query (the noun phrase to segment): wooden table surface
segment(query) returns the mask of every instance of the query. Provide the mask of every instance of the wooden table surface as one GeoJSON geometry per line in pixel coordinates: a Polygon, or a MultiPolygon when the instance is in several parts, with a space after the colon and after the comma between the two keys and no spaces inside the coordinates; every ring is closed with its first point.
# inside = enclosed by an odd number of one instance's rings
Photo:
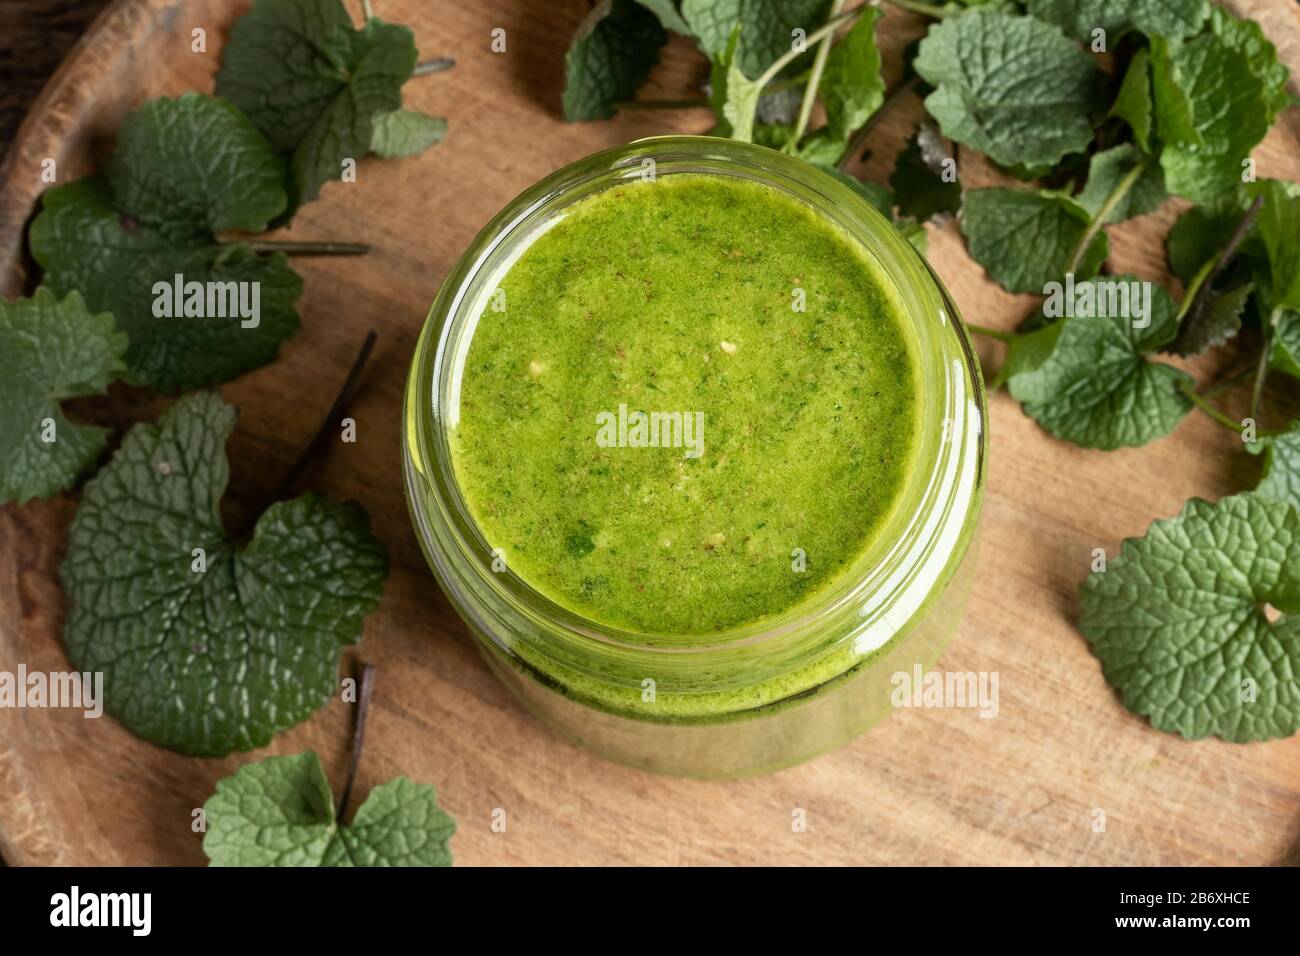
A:
{"type": "MultiPolygon", "coordinates": [[[[524,712],[493,678],[428,571],[408,522],[399,471],[399,407],[407,366],[429,302],[466,243],[511,197],[549,171],[600,148],[668,130],[704,132],[708,111],[633,112],[604,123],[568,125],[558,115],[564,52],[585,2],[374,0],[378,15],[413,27],[422,56],[455,55],[455,70],[415,80],[407,88],[407,105],[449,118],[448,140],[419,158],[362,162],[356,184],[333,184],[295,220],[292,238],[370,241],[376,249],[362,260],[296,260],[306,282],[300,331],[274,363],[220,389],[242,411],[232,442],[227,518],[236,523],[275,487],[324,412],[368,328],[380,338],[353,408],[359,441],[326,448],[300,484],[363,503],[391,553],[392,572],[382,604],[343,663],[374,662],[378,677],[358,791],[400,774],[435,785],[460,826],[452,847],[460,864],[841,864],[1271,864],[1290,859],[1300,836],[1300,740],[1235,745],[1160,734],[1122,708],[1075,626],[1078,589],[1095,546],[1110,552],[1194,495],[1214,497],[1252,485],[1258,463],[1234,451],[1235,438],[1200,415],[1190,414],[1173,435],[1146,448],[1103,453],[1074,448],[1047,436],[1004,394],[992,398],[990,475],[978,576],[967,615],[939,665],[944,669],[1000,672],[1000,714],[983,720],[974,711],[904,710],[838,752],[774,775],[734,782],[699,782],[655,776],[609,764],[557,738],[524,712]],[[507,29],[506,53],[489,50],[493,27],[507,29]],[[793,810],[806,812],[807,832],[792,832],[793,810]],[[497,807],[506,810],[506,832],[490,827],[497,807]],[[1105,813],[1104,833],[1093,830],[1096,809],[1105,813]]],[[[73,711],[0,711],[0,853],[16,864],[196,864],[205,861],[190,818],[222,777],[258,754],[210,760],[183,758],[137,740],[110,718],[86,720],[73,711]]],[[[154,95],[210,90],[225,32],[245,4],[206,0],[118,0],[79,43],[42,96],[0,170],[0,291],[10,297],[33,283],[22,248],[44,156],[57,158],[61,182],[85,174],[101,159],[125,110],[154,95]],[[209,30],[209,53],[188,52],[194,26],[209,30]]],[[[68,667],[59,637],[66,607],[56,581],[74,498],[0,508],[0,668],[51,671],[68,667]]],[[[998,291],[966,255],[954,223],[931,229],[931,259],[971,321],[1010,328],[1034,302],[998,291]]],[[[263,752],[318,751],[338,788],[352,716],[350,705],[334,702],[263,752]]],[[[1111,231],[1115,269],[1165,278],[1160,236],[1182,206],[1175,205],[1111,231]]],[[[692,96],[707,68],[688,40],[674,38],[643,97],[692,96]]],[[[862,173],[882,182],[922,110],[914,96],[881,122],[862,173]]],[[[1300,13],[1282,0],[1244,0],[1235,6],[1260,19],[1294,72],[1300,72],[1300,13]]],[[[1300,123],[1293,108],[1256,153],[1260,174],[1300,180],[1300,123]]],[[[83,415],[120,428],[157,414],[166,401],[118,386],[109,400],[81,402],[83,415]]],[[[883,27],[887,79],[897,80],[901,48],[923,28],[920,19],[890,8],[883,27]]],[[[972,159],[961,170],[967,185],[988,185],[995,176],[972,159]]]]}

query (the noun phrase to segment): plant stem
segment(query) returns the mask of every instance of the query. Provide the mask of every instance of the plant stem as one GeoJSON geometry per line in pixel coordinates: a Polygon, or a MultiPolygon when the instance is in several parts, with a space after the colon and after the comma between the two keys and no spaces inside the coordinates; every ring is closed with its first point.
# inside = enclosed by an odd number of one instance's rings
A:
{"type": "Polygon", "coordinates": [[[445,56],[417,63],[412,72],[412,77],[430,74],[450,69],[455,66],[455,59],[449,56],[445,56]]]}
{"type": "Polygon", "coordinates": [[[663,100],[636,100],[617,102],[614,105],[616,109],[623,110],[685,109],[710,107],[710,101],[704,98],[695,98],[693,99],[663,100]]]}
{"type": "Polygon", "coordinates": [[[1245,429],[1242,424],[1234,421],[1214,406],[1192,386],[1184,381],[1180,381],[1178,387],[1193,404],[1213,420],[1236,433],[1240,434],[1245,429]]]}
{"type": "Polygon", "coordinates": [[[851,11],[832,18],[815,31],[806,37],[805,49],[801,51],[790,50],[773,62],[754,83],[761,90],[774,80],[784,68],[804,53],[809,46],[819,43],[823,38],[833,35],[838,28],[856,19],[867,7],[861,6],[851,11]]]}
{"type": "Polygon", "coordinates": [[[769,95],[789,89],[804,86],[807,82],[810,74],[810,70],[805,70],[795,75],[774,81],[764,91],[765,95],[769,95]]]}
{"type": "Polygon", "coordinates": [[[1274,331],[1281,317],[1281,306],[1274,308],[1270,316],[1267,327],[1264,331],[1264,338],[1256,368],[1249,414],[1251,418],[1257,421],[1262,403],[1264,385],[1269,371],[1269,359],[1272,347],[1272,342],[1274,331]]]}
{"type": "Polygon", "coordinates": [[[1151,158],[1147,157],[1137,164],[1116,184],[1093,220],[1089,225],[1072,254],[1066,272],[1071,274],[1076,272],[1088,249],[1110,214],[1127,194],[1151,162],[1151,158]]]}
{"type": "Polygon", "coordinates": [[[838,164],[840,170],[845,171],[865,145],[868,138],[875,127],[891,107],[895,105],[908,94],[915,90],[920,82],[920,77],[914,74],[905,82],[896,87],[887,97],[880,107],[855,134],[838,164]]]}
{"type": "Polygon", "coordinates": [[[970,331],[1005,343],[1010,343],[1019,337],[1018,333],[999,330],[968,322],[964,322],[965,327],[970,331]]]}
{"type": "MultiPolygon", "coordinates": [[[[267,505],[283,499],[300,476],[315,449],[334,425],[345,406],[366,363],[377,338],[377,333],[372,330],[368,334],[345,380],[323,420],[310,441],[303,449],[272,495],[267,500],[267,505]]],[[[260,512],[251,517],[238,534],[237,538],[243,538],[251,532],[260,516],[260,512]]]]}
{"type": "MultiPolygon", "coordinates": [[[[811,116],[821,78],[833,41],[833,35],[828,34],[820,43],[814,57],[808,81],[805,87],[797,120],[786,143],[787,152],[793,152],[804,133],[811,116]]],[[[835,18],[842,13],[845,0],[833,0],[828,17],[835,18]]]]}
{"type": "Polygon", "coordinates": [[[1241,384],[1253,375],[1256,368],[1252,365],[1211,386],[1200,391],[1202,397],[1212,398],[1241,384]]]}
{"type": "Polygon", "coordinates": [[[362,753],[369,706],[373,690],[375,666],[365,662],[361,667],[358,690],[357,708],[344,786],[339,799],[336,814],[336,820],[342,822],[349,803],[352,789],[362,753]]]}
{"type": "Polygon", "coordinates": [[[295,482],[305,467],[310,455],[332,428],[345,407],[370,355],[378,335],[372,329],[367,335],[342,386],[312,439],[304,448],[294,465],[286,475],[272,500],[278,500],[285,495],[295,482]]]}
{"type": "Polygon", "coordinates": [[[1177,324],[1181,325],[1183,320],[1190,312],[1198,297],[1200,290],[1206,282],[1214,268],[1214,260],[1207,260],[1197,271],[1189,282],[1185,292],[1176,317],[1177,324]]]}
{"type": "Polygon", "coordinates": [[[369,244],[325,241],[252,240],[247,243],[256,253],[269,253],[282,252],[290,256],[347,256],[367,254],[372,248],[369,244]]]}
{"type": "Polygon", "coordinates": [[[361,4],[364,18],[367,22],[374,17],[374,11],[370,0],[361,0],[361,4]]]}
{"type": "Polygon", "coordinates": [[[1179,322],[1190,313],[1200,294],[1211,287],[1213,281],[1228,263],[1252,226],[1262,206],[1263,196],[1258,196],[1254,201],[1217,258],[1203,265],[1198,271],[1186,290],[1178,315],[1179,322]]]}
{"type": "Polygon", "coordinates": [[[885,0],[890,4],[901,9],[938,19],[942,19],[951,15],[954,11],[946,7],[914,0],[885,0]]]}

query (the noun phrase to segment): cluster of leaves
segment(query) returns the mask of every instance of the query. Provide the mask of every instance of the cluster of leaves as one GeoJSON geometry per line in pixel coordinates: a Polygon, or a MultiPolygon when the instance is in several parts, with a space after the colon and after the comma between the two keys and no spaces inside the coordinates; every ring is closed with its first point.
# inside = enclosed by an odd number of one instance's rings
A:
{"type": "Polygon", "coordinates": [[[1300,574],[1297,510],[1300,506],[1300,421],[1270,432],[1258,426],[1264,380],[1270,371],[1300,379],[1300,186],[1255,178],[1250,153],[1293,100],[1286,91],[1288,73],[1260,28],[1205,0],[997,0],[930,4],[889,0],[933,18],[925,36],[907,52],[904,83],[921,91],[930,117],[898,158],[889,189],[841,173],[886,97],[874,33],[880,10],[824,0],[777,4],[761,0],[623,1],[598,5],[568,54],[565,111],[570,120],[606,117],[633,95],[656,61],[668,29],[693,37],[711,61],[709,101],[717,116],[715,133],[774,147],[828,169],[915,236],[924,220],[956,212],[970,254],[1003,289],[1045,296],[1041,307],[1014,332],[984,329],[1009,345],[996,380],[1051,435],[1093,450],[1141,445],[1166,435],[1196,406],[1242,436],[1245,449],[1264,456],[1264,476],[1255,491],[1213,504],[1193,500],[1179,517],[1159,523],[1084,585],[1082,626],[1128,706],[1164,730],[1242,740],[1295,733],[1300,721],[1300,574]],[[1151,283],[1147,309],[1114,310],[1118,289],[1142,295],[1140,277],[1108,275],[1109,227],[1152,212],[1176,195],[1194,203],[1167,236],[1169,268],[1185,287],[1181,299],[1151,283]],[[1262,350],[1256,358],[1250,418],[1238,424],[1219,412],[1189,374],[1157,355],[1190,357],[1231,342],[1246,325],[1256,325],[1262,350]],[[943,172],[958,148],[980,152],[1024,186],[968,189],[943,172]],[[809,107],[820,97],[826,125],[808,132],[809,107]]]}
{"type": "Polygon", "coordinates": [[[1074,310],[1042,309],[1008,339],[1008,354],[997,380],[1048,433],[1089,449],[1142,445],[1169,433],[1195,405],[1241,435],[1247,450],[1265,455],[1265,478],[1254,491],[1212,503],[1193,499],[1176,518],[1159,521],[1083,584],[1081,627],[1127,706],[1163,731],[1241,741],[1291,735],[1300,723],[1300,494],[1300,422],[1270,433],[1259,427],[1264,378],[1271,370],[1295,377],[1300,299],[1300,187],[1256,178],[1250,154],[1289,103],[1288,73],[1259,27],[1203,0],[1108,4],[1095,0],[1028,0],[1028,14],[977,10],[935,25],[920,45],[914,68],[934,89],[925,102],[946,136],[1047,187],[971,189],[964,194],[960,222],[971,255],[1008,291],[1046,294],[1053,283],[1074,289],[1074,310]],[[1166,244],[1170,268],[1185,286],[1181,301],[1154,284],[1147,315],[1106,305],[1117,287],[1141,288],[1138,276],[1101,275],[1110,251],[1105,227],[1152,212],[1174,195],[1195,203],[1172,228],[1166,244]],[[1191,376],[1155,355],[1194,356],[1235,339],[1246,320],[1257,325],[1261,343],[1249,418],[1239,423],[1216,411],[1191,376]],[[1115,73],[1108,76],[1089,52],[1110,43],[1115,73]]]}
{"type": "MultiPolygon", "coordinates": [[[[919,212],[934,214],[956,211],[951,192],[935,210],[929,185],[904,176],[893,190],[844,175],[838,169],[850,154],[853,138],[881,108],[886,94],[875,30],[882,11],[867,5],[843,15],[839,0],[601,0],[580,26],[566,57],[565,117],[571,121],[603,119],[614,115],[620,103],[631,100],[652,69],[670,30],[692,38],[711,62],[708,102],[718,118],[714,134],[775,148],[819,166],[855,189],[875,208],[896,221],[904,235],[923,253],[926,245],[919,212]],[[808,129],[814,106],[820,100],[826,121],[817,129],[808,129]],[[914,196],[928,208],[910,208],[914,196]]],[[[926,152],[931,168],[922,163],[922,153],[915,141],[910,160],[936,180],[935,159],[926,152]]],[[[959,189],[953,180],[942,185],[959,189]]]]}
{"type": "Polygon", "coordinates": [[[317,196],[324,181],[341,178],[345,164],[372,152],[382,156],[411,155],[442,139],[445,121],[401,108],[401,88],[415,67],[416,50],[411,30],[371,18],[358,31],[339,0],[260,0],[235,24],[217,80],[217,98],[193,93],[146,102],[126,118],[102,173],[48,190],[28,235],[33,257],[43,270],[43,288],[69,299],[0,305],[6,357],[30,353],[46,357],[4,380],[7,402],[23,411],[6,422],[14,437],[0,452],[0,501],[48,496],[70,488],[97,460],[105,442],[92,429],[68,427],[54,407],[57,441],[38,439],[51,403],[62,397],[102,391],[117,378],[169,394],[216,385],[270,362],[299,325],[296,306],[303,284],[282,252],[266,252],[226,233],[255,233],[287,224],[301,204],[317,196]],[[154,313],[158,296],[179,275],[188,283],[258,283],[259,321],[161,319],[154,313]],[[103,315],[108,314],[119,335],[105,342],[103,315]],[[66,345],[76,339],[101,343],[100,351],[66,345]],[[58,321],[33,321],[38,314],[58,313],[58,321]]]}
{"type": "MultiPolygon", "coordinates": [[[[441,122],[401,109],[401,87],[416,63],[411,31],[373,19],[354,30],[339,0],[259,0],[233,31],[218,80],[219,98],[191,93],[147,102],[127,116],[101,174],[50,189],[29,233],[32,253],[45,272],[32,298],[0,304],[0,499],[23,502],[70,488],[99,462],[108,444],[108,431],[68,421],[60,404],[66,398],[102,393],[117,379],[167,392],[207,388],[270,361],[298,323],[295,304],[303,285],[282,254],[267,255],[221,234],[258,232],[281,225],[352,157],[416,152],[441,136],[441,122]],[[158,318],[153,311],[156,282],[169,287],[177,273],[188,281],[259,283],[261,321],[158,318]]],[[[387,555],[362,508],[309,494],[268,506],[248,533],[228,535],[219,512],[229,472],[224,449],[236,412],[211,391],[191,391],[172,404],[156,423],[131,426],[109,462],[86,484],[73,522],[60,577],[70,604],[63,637],[74,668],[105,675],[105,708],[137,735],[181,753],[210,756],[258,747],[321,707],[336,690],[340,651],[360,637],[363,618],[377,606],[387,574],[387,555]]]]}
{"type": "Polygon", "coordinates": [[[400,777],[374,788],[347,825],[340,824],[330,788],[317,755],[309,751],[299,755],[271,757],[245,766],[217,784],[216,791],[203,807],[207,828],[203,846],[213,866],[285,866],[308,867],[368,866],[450,866],[452,861],[448,843],[456,828],[452,819],[438,807],[435,788],[400,777]]]}
{"type": "MultiPolygon", "coordinates": [[[[48,190],[30,232],[30,249],[45,275],[33,298],[0,305],[0,502],[48,496],[71,487],[101,460],[108,430],[74,423],[63,414],[62,399],[103,393],[116,379],[182,395],[155,423],[131,426],[110,461],[86,484],[71,528],[60,580],[70,603],[63,638],[74,669],[104,674],[105,709],[142,738],[187,755],[217,756],[258,747],[319,709],[337,690],[340,652],[360,637],[363,619],[378,605],[388,570],[387,554],[362,507],[309,494],[268,506],[247,533],[228,535],[219,512],[229,473],[225,450],[236,412],[207,388],[270,362],[299,324],[295,305],[303,286],[282,252],[267,254],[224,233],[256,233],[287,224],[301,205],[363,155],[412,156],[443,138],[445,121],[401,108],[401,89],[417,63],[412,32],[372,17],[355,30],[340,0],[258,0],[231,32],[214,97],[191,93],[147,102],[127,117],[101,174],[48,190]],[[179,275],[188,283],[258,283],[259,321],[158,317],[152,305],[179,275]]],[[[437,806],[433,788],[398,779],[375,789],[349,826],[339,827],[319,760],[308,754],[253,763],[221,783],[207,808],[211,823],[204,845],[214,863],[241,865],[449,865],[453,823],[437,806]]]]}

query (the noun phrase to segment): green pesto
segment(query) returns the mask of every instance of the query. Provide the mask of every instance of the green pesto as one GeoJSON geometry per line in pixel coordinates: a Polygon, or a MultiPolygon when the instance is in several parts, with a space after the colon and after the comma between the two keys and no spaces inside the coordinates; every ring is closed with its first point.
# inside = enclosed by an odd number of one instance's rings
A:
{"type": "Polygon", "coordinates": [[[834,583],[868,547],[895,505],[912,463],[918,420],[916,352],[893,287],[861,248],[820,215],[775,188],[731,177],[681,174],[615,187],[576,203],[564,219],[533,242],[500,282],[502,295],[484,311],[470,341],[451,444],[456,476],[474,518],[514,572],[551,599],[589,620],[650,635],[674,637],[715,632],[779,615],[834,583]],[[703,413],[702,454],[692,458],[688,447],[603,447],[597,436],[623,405],[632,419],[629,442],[638,439],[634,413],[703,413]]]}

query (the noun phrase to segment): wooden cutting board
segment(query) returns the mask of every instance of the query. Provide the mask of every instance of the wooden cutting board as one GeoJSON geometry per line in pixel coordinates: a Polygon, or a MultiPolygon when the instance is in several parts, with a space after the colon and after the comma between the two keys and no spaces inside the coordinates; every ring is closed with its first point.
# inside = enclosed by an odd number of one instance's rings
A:
{"type": "MultiPolygon", "coordinates": [[[[1154,446],[1108,453],[1081,450],[1049,438],[1003,394],[991,399],[992,453],[979,576],[967,614],[940,667],[1001,673],[1001,708],[995,720],[968,711],[904,710],[838,752],[771,776],[712,784],[654,776],[607,763],[560,740],[523,711],[493,678],[428,571],[407,520],[399,468],[399,409],[408,362],[434,291],[469,240],[512,196],[551,170],[596,150],[657,132],[708,130],[708,111],[630,111],[609,122],[569,126],[558,115],[565,49],[586,2],[374,0],[378,16],[413,27],[423,58],[454,54],[456,68],[409,84],[408,105],[450,118],[448,140],[419,158],[362,162],[357,184],[333,184],[294,221],[292,238],[370,241],[375,251],[362,259],[300,260],[302,329],[273,364],[220,389],[242,412],[229,449],[233,469],[227,518],[237,523],[271,492],[321,418],[369,328],[379,341],[351,413],[359,424],[356,444],[336,443],[315,460],[301,484],[364,504],[391,553],[392,571],[383,602],[343,665],[373,661],[378,677],[358,793],[397,774],[435,785],[460,826],[452,847],[459,864],[583,863],[1270,864],[1293,857],[1300,832],[1300,739],[1237,746],[1160,734],[1122,708],[1074,625],[1078,589],[1094,547],[1115,548],[1195,495],[1213,498],[1254,484],[1257,462],[1235,452],[1233,436],[1196,413],[1154,446]],[[489,49],[494,27],[506,29],[506,53],[489,49]],[[795,808],[806,812],[807,832],[791,832],[795,808]],[[506,832],[491,829],[496,808],[506,810],[506,832]],[[1094,831],[1095,809],[1105,812],[1105,832],[1094,831]]],[[[338,789],[353,712],[337,701],[260,753],[212,760],[182,758],[136,739],[111,719],[85,720],[75,711],[0,711],[0,854],[15,864],[199,864],[205,859],[190,820],[218,780],[257,755],[317,750],[338,789]]],[[[124,113],[147,98],[211,88],[228,27],[247,4],[205,0],[117,0],[79,43],[40,98],[0,171],[0,291],[11,297],[33,285],[24,232],[41,189],[40,161],[55,158],[61,183],[86,174],[101,160],[124,113]],[[208,30],[208,53],[189,52],[194,27],[208,30]]],[[[62,670],[68,666],[59,636],[66,608],[56,579],[75,500],[68,498],[0,509],[0,669],[62,670]]],[[[1010,328],[1034,301],[1000,292],[968,258],[954,224],[931,230],[931,258],[971,321],[1010,328]]],[[[1115,268],[1165,279],[1160,239],[1180,206],[1111,230],[1115,268]]],[[[643,97],[692,97],[707,69],[689,42],[674,38],[643,97]]],[[[1300,7],[1278,0],[1241,0],[1236,9],[1259,19],[1295,73],[1300,72],[1300,7]]],[[[881,182],[923,110],[912,96],[880,123],[862,173],[881,182]]],[[[1300,120],[1294,108],[1256,152],[1260,174],[1300,180],[1300,120]]],[[[77,406],[89,418],[118,427],[155,416],[166,401],[117,387],[110,398],[77,406]]],[[[883,27],[887,78],[896,82],[902,47],[924,28],[920,18],[889,8],[883,27]]],[[[988,185],[994,175],[972,159],[962,167],[967,185],[988,185]]],[[[984,360],[994,368],[1002,356],[985,342],[984,360]]]]}

